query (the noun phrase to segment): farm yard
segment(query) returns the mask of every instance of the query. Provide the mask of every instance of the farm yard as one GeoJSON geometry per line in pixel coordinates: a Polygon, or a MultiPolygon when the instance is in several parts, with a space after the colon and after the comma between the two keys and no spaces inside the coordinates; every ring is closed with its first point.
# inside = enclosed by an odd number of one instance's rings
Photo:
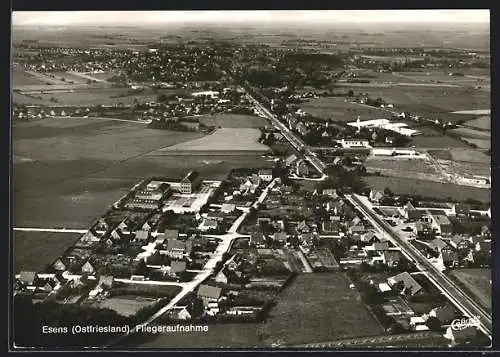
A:
{"type": "Polygon", "coordinates": [[[261,134],[258,129],[248,128],[223,128],[215,130],[215,132],[202,138],[182,143],[168,147],[162,150],[168,152],[184,151],[191,152],[202,151],[206,152],[221,151],[229,152],[233,151],[236,152],[240,151],[265,152],[269,150],[268,146],[258,143],[258,140],[261,134]]]}
{"type": "Polygon", "coordinates": [[[260,128],[270,124],[267,120],[261,117],[257,116],[246,115],[236,114],[217,114],[215,115],[208,115],[199,117],[199,122],[204,125],[209,126],[213,126],[223,128],[260,128]]]}
{"type": "Polygon", "coordinates": [[[337,97],[325,97],[321,98],[314,98],[301,105],[302,110],[314,116],[325,119],[331,119],[335,121],[349,122],[356,121],[356,117],[359,115],[361,120],[369,120],[373,119],[386,118],[390,117],[390,113],[381,109],[357,104],[349,102],[345,102],[343,98],[337,97]]]}
{"type": "Polygon", "coordinates": [[[43,269],[45,265],[50,263],[59,257],[65,250],[79,239],[82,234],[76,233],[62,233],[40,232],[14,231],[12,239],[13,251],[13,271],[18,272],[23,270],[34,271],[38,271],[43,269]],[[41,252],[39,247],[43,247],[43,259],[41,259],[41,252]]]}
{"type": "Polygon", "coordinates": [[[363,178],[372,189],[381,190],[388,188],[396,194],[418,195],[424,197],[435,197],[435,199],[465,201],[468,199],[478,200],[485,203],[491,202],[491,190],[447,183],[442,183],[415,179],[380,176],[369,176],[363,178]]]}

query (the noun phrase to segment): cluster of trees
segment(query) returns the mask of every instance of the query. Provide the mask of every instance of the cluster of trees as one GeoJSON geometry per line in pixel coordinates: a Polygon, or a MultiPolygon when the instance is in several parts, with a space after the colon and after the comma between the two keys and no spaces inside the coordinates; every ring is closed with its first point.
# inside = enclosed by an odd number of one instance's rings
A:
{"type": "Polygon", "coordinates": [[[194,128],[192,128],[186,125],[173,120],[166,120],[162,118],[159,120],[154,120],[149,124],[148,125],[149,128],[154,129],[166,130],[175,131],[190,132],[194,132],[197,130],[194,128]]]}
{"type": "Polygon", "coordinates": [[[332,188],[335,189],[342,189],[340,190],[350,189],[357,193],[364,193],[368,188],[367,184],[356,172],[347,170],[342,167],[330,167],[326,169],[326,174],[330,175],[326,180],[321,182],[317,184],[317,188],[320,190],[332,188]]]}

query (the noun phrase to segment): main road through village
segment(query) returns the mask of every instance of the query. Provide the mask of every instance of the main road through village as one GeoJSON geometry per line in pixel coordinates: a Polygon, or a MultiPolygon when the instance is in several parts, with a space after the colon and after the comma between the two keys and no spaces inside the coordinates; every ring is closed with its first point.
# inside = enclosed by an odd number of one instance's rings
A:
{"type": "Polygon", "coordinates": [[[419,270],[423,271],[426,275],[457,308],[467,316],[472,318],[478,317],[479,323],[479,329],[491,339],[492,335],[492,319],[491,314],[486,311],[470,296],[465,293],[439,269],[433,264],[399,232],[393,229],[376,214],[371,205],[364,197],[354,194],[345,196],[377,229],[385,234],[387,238],[400,248],[402,252],[414,262],[419,270]]]}
{"type": "MultiPolygon", "coordinates": [[[[492,322],[491,315],[478,305],[471,297],[466,294],[452,281],[435,266],[403,237],[382,221],[367,202],[356,195],[346,195],[345,197],[356,207],[382,232],[408,257],[415,262],[417,267],[425,273],[429,278],[467,317],[479,317],[479,328],[491,339],[492,322]]],[[[178,286],[183,289],[166,305],[145,321],[142,325],[149,325],[175,306],[186,296],[194,290],[213,273],[218,262],[222,261],[223,255],[229,251],[236,238],[247,237],[236,232],[249,213],[249,209],[244,209],[243,212],[233,224],[227,233],[223,235],[211,236],[220,239],[220,243],[212,256],[207,262],[202,271],[198,273],[192,281],[184,283],[169,283],[178,286]]],[[[307,161],[323,174],[321,180],[328,178],[324,173],[326,166],[308,147],[273,114],[246,91],[248,97],[258,109],[272,124],[307,161]]],[[[68,229],[22,228],[14,228],[14,230],[62,232],[69,232],[82,233],[83,230],[68,229]]],[[[253,207],[257,208],[259,204],[263,202],[269,191],[275,184],[277,180],[273,180],[263,191],[259,198],[254,202],[253,207]]],[[[137,329],[133,328],[126,334],[120,336],[109,343],[108,347],[115,345],[131,334],[135,333],[137,329]]],[[[133,283],[155,284],[155,282],[137,282],[133,283]]]]}
{"type": "MultiPolygon", "coordinates": [[[[492,316],[475,302],[474,298],[465,293],[441,271],[435,266],[419,251],[403,237],[382,221],[369,205],[357,195],[346,195],[346,198],[366,216],[378,230],[382,232],[408,257],[414,262],[419,270],[423,271],[426,275],[457,308],[465,315],[471,318],[479,317],[479,329],[491,339],[492,335],[492,316]]],[[[294,148],[303,153],[305,158],[319,171],[323,173],[323,178],[327,178],[324,172],[326,165],[319,159],[306,147],[302,141],[261,104],[257,100],[247,93],[247,96],[266,117],[282,134],[290,143],[294,148]]]]}

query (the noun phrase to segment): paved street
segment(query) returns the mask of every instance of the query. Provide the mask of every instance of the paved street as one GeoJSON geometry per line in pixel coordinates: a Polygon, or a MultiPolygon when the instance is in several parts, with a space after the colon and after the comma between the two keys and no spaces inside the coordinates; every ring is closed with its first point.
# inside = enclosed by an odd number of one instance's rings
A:
{"type": "Polygon", "coordinates": [[[393,242],[396,246],[400,247],[402,252],[409,256],[413,262],[415,262],[419,270],[426,272],[430,280],[442,291],[444,295],[460,309],[463,313],[469,317],[479,317],[479,327],[490,339],[492,335],[492,320],[491,315],[475,302],[474,298],[467,295],[451,280],[434,265],[401,234],[392,228],[377,215],[365,198],[357,195],[346,195],[345,197],[368,218],[373,225],[381,231],[385,233],[387,238],[393,242]]]}

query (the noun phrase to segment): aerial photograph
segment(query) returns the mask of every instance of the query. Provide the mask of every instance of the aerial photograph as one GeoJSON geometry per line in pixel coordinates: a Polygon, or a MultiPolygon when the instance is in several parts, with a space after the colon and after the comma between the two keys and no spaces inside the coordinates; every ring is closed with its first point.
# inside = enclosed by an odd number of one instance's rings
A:
{"type": "Polygon", "coordinates": [[[143,349],[338,350],[349,349],[487,349],[492,348],[490,11],[471,10],[73,11],[16,11],[12,12],[11,101],[11,200],[10,349],[143,349]]]}

